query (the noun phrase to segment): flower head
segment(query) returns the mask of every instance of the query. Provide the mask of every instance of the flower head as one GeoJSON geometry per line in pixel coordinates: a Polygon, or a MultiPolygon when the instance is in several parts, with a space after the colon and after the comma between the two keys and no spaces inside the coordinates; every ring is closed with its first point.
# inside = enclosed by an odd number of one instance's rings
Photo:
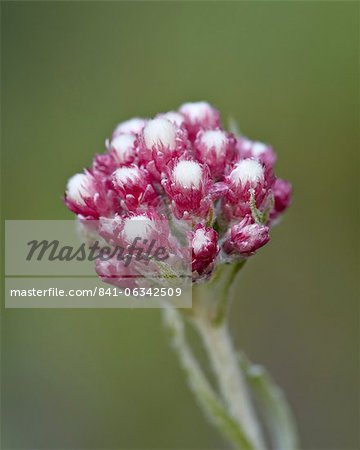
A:
{"type": "Polygon", "coordinates": [[[208,213],[211,205],[210,190],[211,182],[209,176],[208,169],[195,160],[189,159],[178,159],[172,166],[162,181],[162,184],[171,202],[172,210],[177,218],[189,219],[194,218],[204,219],[208,213]]]}
{"type": "Polygon", "coordinates": [[[224,211],[228,218],[239,218],[243,217],[251,212],[251,203],[254,202],[258,208],[262,206],[271,194],[271,188],[272,178],[270,174],[266,171],[264,166],[258,160],[251,158],[241,160],[235,164],[229,175],[225,177],[225,181],[228,187],[224,200],[224,211]]]}
{"type": "Polygon", "coordinates": [[[65,196],[65,203],[69,209],[81,218],[90,219],[97,219],[102,215],[107,215],[116,208],[116,204],[115,193],[106,189],[106,179],[95,175],[89,171],[85,171],[84,173],[80,173],[73,176],[68,180],[65,196]]]}
{"type": "MultiPolygon", "coordinates": [[[[91,228],[111,246],[122,245],[128,248],[136,237],[142,240],[155,239],[169,250],[170,258],[166,270],[170,273],[176,265],[174,261],[189,258],[194,281],[198,282],[209,277],[218,264],[248,257],[269,241],[270,226],[279,221],[281,215],[291,203],[291,183],[275,177],[274,170],[276,155],[271,146],[242,137],[235,137],[221,126],[219,112],[206,102],[184,103],[178,110],[158,114],[152,119],[135,118],[118,124],[106,144],[105,152],[95,156],[90,168],[70,178],[65,193],[65,204],[81,219],[99,219],[91,228]],[[177,233],[185,220],[189,246],[185,250],[177,233]]],[[[101,277],[108,280],[116,278],[116,271],[127,273],[118,261],[97,262],[97,270],[101,277]]],[[[157,271],[164,266],[157,264],[157,271]]]]}
{"type": "Polygon", "coordinates": [[[164,118],[155,118],[147,123],[143,131],[144,143],[146,148],[151,149],[159,150],[168,149],[170,152],[175,150],[177,145],[176,138],[177,130],[177,126],[172,122],[164,118]]]}
{"type": "Polygon", "coordinates": [[[235,140],[231,134],[219,129],[215,129],[213,130],[202,130],[198,132],[194,145],[196,154],[199,160],[203,163],[207,164],[213,177],[217,179],[222,177],[226,171],[226,166],[230,165],[234,157],[234,152],[235,140]]]}
{"type": "Polygon", "coordinates": [[[112,181],[114,189],[118,195],[121,206],[125,209],[131,211],[137,209],[140,205],[144,206],[155,205],[157,201],[158,197],[150,181],[147,171],[133,164],[134,165],[121,167],[115,170],[112,176],[112,181]]]}
{"type": "Polygon", "coordinates": [[[144,165],[156,180],[160,181],[169,162],[184,153],[187,146],[187,134],[183,127],[177,125],[175,122],[163,117],[159,117],[149,121],[143,130],[140,136],[139,151],[139,158],[140,164],[144,165]]]}

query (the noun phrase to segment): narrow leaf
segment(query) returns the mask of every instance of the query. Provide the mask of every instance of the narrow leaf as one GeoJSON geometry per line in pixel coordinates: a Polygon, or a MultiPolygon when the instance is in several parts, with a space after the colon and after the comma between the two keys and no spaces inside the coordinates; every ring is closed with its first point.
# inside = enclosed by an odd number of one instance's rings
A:
{"type": "Polygon", "coordinates": [[[240,363],[243,370],[247,377],[248,382],[251,388],[263,414],[271,436],[273,447],[277,450],[293,450],[297,449],[299,445],[295,423],[292,412],[283,392],[276,384],[265,368],[259,365],[255,365],[250,362],[245,355],[240,354],[240,363]]]}

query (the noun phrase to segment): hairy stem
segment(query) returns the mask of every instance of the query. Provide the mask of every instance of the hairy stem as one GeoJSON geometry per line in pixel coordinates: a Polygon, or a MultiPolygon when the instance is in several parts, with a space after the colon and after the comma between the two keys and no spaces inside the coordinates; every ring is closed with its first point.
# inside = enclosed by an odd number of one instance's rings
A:
{"type": "Polygon", "coordinates": [[[201,318],[194,318],[193,321],[201,337],[207,352],[212,367],[217,380],[219,390],[230,416],[240,423],[253,447],[260,450],[265,448],[265,446],[260,426],[253,407],[244,376],[238,363],[238,358],[230,337],[226,321],[223,321],[221,325],[217,325],[201,318]]]}
{"type": "Polygon", "coordinates": [[[233,445],[235,447],[244,450],[255,450],[245,431],[239,423],[228,411],[223,401],[214,390],[206,377],[192,352],[185,335],[183,317],[173,308],[165,308],[164,313],[165,323],[170,333],[173,346],[178,354],[181,364],[186,374],[188,383],[191,390],[192,390],[199,405],[203,410],[206,416],[233,445]]]}

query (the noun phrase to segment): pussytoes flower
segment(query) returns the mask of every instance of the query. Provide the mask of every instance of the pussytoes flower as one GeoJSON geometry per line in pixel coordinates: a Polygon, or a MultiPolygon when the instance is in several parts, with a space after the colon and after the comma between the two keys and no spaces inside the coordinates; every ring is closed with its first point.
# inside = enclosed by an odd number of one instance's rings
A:
{"type": "Polygon", "coordinates": [[[139,142],[139,162],[144,165],[157,181],[161,179],[168,164],[173,159],[178,157],[184,153],[188,144],[187,135],[186,130],[174,122],[163,117],[159,117],[152,120],[148,121],[140,135],[139,142]]]}
{"type": "Polygon", "coordinates": [[[90,219],[97,219],[101,216],[111,214],[111,211],[115,209],[116,198],[115,197],[115,192],[106,190],[106,180],[93,174],[89,171],[84,171],[86,172],[73,175],[68,181],[64,199],[67,207],[81,218],[90,219]]]}
{"type": "Polygon", "coordinates": [[[154,210],[149,208],[148,210],[144,212],[140,211],[131,215],[125,216],[123,220],[123,227],[121,233],[124,242],[130,245],[137,239],[150,241],[155,240],[158,246],[165,246],[168,248],[170,245],[170,232],[168,222],[164,216],[159,216],[154,210]]]}
{"type": "Polygon", "coordinates": [[[138,210],[127,214],[117,215],[113,218],[100,218],[98,225],[98,233],[108,244],[134,250],[137,247],[147,245],[147,251],[150,255],[160,247],[164,248],[169,254],[186,256],[182,248],[178,248],[177,243],[170,231],[169,223],[166,217],[162,215],[158,215],[154,208],[149,207],[147,210],[138,210]]]}
{"type": "Polygon", "coordinates": [[[204,219],[207,215],[210,209],[211,204],[210,191],[211,182],[209,177],[208,168],[196,161],[191,159],[179,159],[173,164],[168,172],[168,175],[163,179],[162,184],[171,202],[172,210],[177,218],[189,219],[199,217],[204,219]]]}
{"type": "MultiPolygon", "coordinates": [[[[169,263],[153,265],[156,270],[172,272],[180,259],[188,260],[196,284],[209,278],[218,265],[248,258],[269,241],[270,227],[279,221],[281,215],[291,203],[291,184],[275,176],[276,155],[271,146],[240,136],[235,136],[222,127],[219,112],[207,102],[184,103],[179,109],[157,114],[154,118],[134,118],[118,124],[107,141],[103,152],[95,156],[88,169],[71,177],[68,182],[64,198],[66,205],[81,220],[96,220],[92,227],[100,238],[112,246],[122,245],[128,250],[136,237],[137,242],[154,239],[169,250],[169,263]],[[185,230],[187,248],[176,233],[178,229],[185,230]]],[[[107,281],[116,279],[117,271],[125,276],[127,272],[117,260],[98,261],[96,269],[101,277],[107,281]]],[[[145,271],[150,269],[153,262],[147,264],[145,271]]]]}
{"type": "Polygon", "coordinates": [[[213,130],[200,130],[197,135],[194,145],[197,158],[203,163],[207,164],[213,177],[217,179],[222,177],[226,171],[226,166],[232,162],[234,155],[235,139],[231,134],[219,129],[213,130]]]}
{"type": "Polygon", "coordinates": [[[258,208],[261,207],[271,193],[272,177],[266,170],[264,165],[254,158],[242,159],[234,165],[232,170],[229,175],[224,178],[228,188],[225,196],[224,203],[225,213],[229,219],[243,217],[251,212],[251,202],[254,202],[258,208]]]}
{"type": "Polygon", "coordinates": [[[216,256],[219,252],[218,239],[218,233],[212,228],[203,226],[202,224],[198,224],[195,228],[191,235],[192,259],[192,270],[200,275],[204,274],[207,271],[212,270],[216,256]]]}
{"type": "Polygon", "coordinates": [[[240,223],[233,225],[230,230],[229,235],[225,240],[223,244],[223,248],[226,253],[230,253],[234,252],[246,257],[246,256],[250,256],[255,253],[258,249],[266,244],[269,240],[269,227],[261,224],[255,223],[252,217],[248,215],[242,219],[240,223]]]}
{"type": "Polygon", "coordinates": [[[150,181],[149,175],[147,171],[133,164],[130,166],[126,166],[116,169],[112,175],[112,181],[115,192],[117,193],[119,197],[120,205],[125,209],[132,211],[136,209],[141,205],[146,206],[155,205],[157,201],[158,197],[150,181]]]}
{"type": "Polygon", "coordinates": [[[145,210],[139,210],[122,214],[116,214],[113,218],[101,217],[99,221],[99,235],[112,245],[128,246],[133,244],[135,239],[141,240],[160,239],[161,243],[168,242],[169,231],[168,222],[164,216],[159,216],[154,208],[149,207],[145,210]]]}

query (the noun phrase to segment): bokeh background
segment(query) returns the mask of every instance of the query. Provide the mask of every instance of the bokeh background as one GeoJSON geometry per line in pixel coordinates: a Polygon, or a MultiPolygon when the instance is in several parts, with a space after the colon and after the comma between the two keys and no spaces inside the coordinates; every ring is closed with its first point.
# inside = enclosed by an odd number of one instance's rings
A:
{"type": "MultiPolygon", "coordinates": [[[[3,216],[7,219],[71,219],[60,198],[68,177],[88,165],[94,153],[104,150],[104,141],[116,123],[134,115],[147,116],[176,107],[184,101],[207,100],[219,108],[225,120],[232,115],[249,137],[272,143],[280,156],[276,172],[294,183],[294,203],[281,225],[272,231],[272,242],[248,263],[238,278],[231,315],[231,327],[237,345],[245,350],[253,361],[264,363],[287,392],[298,421],[303,449],[358,449],[359,340],[358,307],[358,216],[357,177],[359,146],[358,124],[359,102],[358,94],[359,2],[2,2],[2,150],[3,216]]],[[[160,310],[2,310],[2,449],[224,449],[225,443],[203,418],[186,387],[183,376],[162,328],[160,310]]]]}

